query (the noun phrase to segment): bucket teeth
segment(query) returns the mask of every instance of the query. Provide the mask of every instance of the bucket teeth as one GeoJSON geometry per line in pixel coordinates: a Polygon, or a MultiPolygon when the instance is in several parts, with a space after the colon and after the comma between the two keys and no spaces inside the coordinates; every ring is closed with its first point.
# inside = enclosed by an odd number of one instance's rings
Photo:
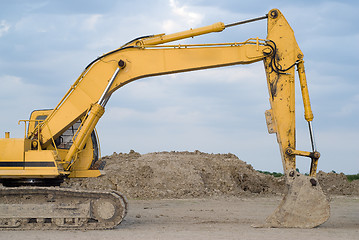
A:
{"type": "Polygon", "coordinates": [[[330,207],[328,199],[324,194],[317,179],[313,177],[303,175],[296,172],[287,174],[287,180],[288,190],[280,204],[277,208],[266,220],[264,224],[256,227],[290,228],[313,228],[322,224],[328,220],[330,215],[330,207]]]}

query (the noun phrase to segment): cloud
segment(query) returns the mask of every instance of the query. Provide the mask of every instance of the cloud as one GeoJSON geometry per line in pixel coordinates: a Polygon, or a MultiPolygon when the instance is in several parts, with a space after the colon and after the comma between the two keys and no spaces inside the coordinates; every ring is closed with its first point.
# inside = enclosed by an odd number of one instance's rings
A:
{"type": "Polygon", "coordinates": [[[339,110],[339,115],[341,115],[343,117],[351,116],[358,113],[359,111],[359,94],[350,97],[349,101],[344,104],[339,110]]]}
{"type": "Polygon", "coordinates": [[[16,76],[8,75],[3,75],[1,76],[0,77],[0,87],[2,94],[10,94],[14,91],[15,91],[24,84],[21,78],[16,76]]]}
{"type": "Polygon", "coordinates": [[[317,145],[318,149],[321,154],[321,158],[319,160],[319,168],[324,170],[328,172],[332,170],[339,172],[349,173],[354,174],[359,173],[359,163],[358,165],[359,158],[356,152],[358,140],[358,127],[345,128],[340,126],[331,129],[327,128],[316,131],[316,135],[317,145]]]}
{"type": "Polygon", "coordinates": [[[14,108],[15,109],[21,106],[28,105],[32,103],[37,102],[37,103],[42,102],[44,96],[43,91],[45,86],[37,85],[25,82],[21,77],[12,75],[0,75],[0,104],[5,107],[10,108],[14,108]],[[11,96],[16,96],[17,98],[11,101],[7,101],[11,96]],[[26,100],[29,96],[30,96],[30,99],[26,100]]]}
{"type": "Polygon", "coordinates": [[[0,37],[1,37],[6,34],[9,30],[10,29],[10,25],[4,20],[1,20],[0,25],[0,37]]]}
{"type": "Polygon", "coordinates": [[[95,30],[98,25],[99,21],[102,19],[103,15],[99,14],[94,14],[87,16],[84,21],[83,25],[83,29],[88,30],[95,30]]]}
{"type": "Polygon", "coordinates": [[[35,102],[39,103],[44,100],[39,91],[41,89],[41,86],[37,86],[30,84],[25,83],[22,78],[17,76],[11,75],[0,75],[0,109],[5,112],[4,117],[2,120],[2,124],[0,124],[0,133],[5,131],[9,131],[13,132],[12,137],[23,137],[23,127],[18,127],[18,120],[27,118],[32,110],[34,110],[32,104],[35,102]]]}
{"type": "Polygon", "coordinates": [[[181,5],[175,0],[169,0],[169,4],[171,11],[174,14],[171,18],[164,21],[162,26],[165,31],[171,33],[177,31],[183,30],[185,28],[196,26],[200,25],[204,17],[203,14],[193,11],[191,7],[187,5],[181,5]]]}

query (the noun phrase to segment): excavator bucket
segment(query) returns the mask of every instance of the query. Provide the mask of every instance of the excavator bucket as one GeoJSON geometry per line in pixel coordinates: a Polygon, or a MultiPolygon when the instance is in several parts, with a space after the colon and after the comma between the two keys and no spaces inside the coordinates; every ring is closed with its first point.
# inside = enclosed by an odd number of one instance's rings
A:
{"type": "Polygon", "coordinates": [[[324,194],[317,179],[313,177],[303,175],[293,171],[287,175],[287,182],[288,190],[282,201],[275,211],[268,217],[263,225],[255,226],[256,227],[290,228],[313,228],[322,224],[328,220],[330,215],[330,207],[328,199],[324,194]]]}

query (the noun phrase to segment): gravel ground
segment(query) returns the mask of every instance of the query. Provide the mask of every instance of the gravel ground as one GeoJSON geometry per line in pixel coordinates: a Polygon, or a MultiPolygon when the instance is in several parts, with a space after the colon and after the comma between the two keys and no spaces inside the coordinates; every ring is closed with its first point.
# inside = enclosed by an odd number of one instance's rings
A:
{"type": "Polygon", "coordinates": [[[247,197],[243,198],[233,197],[215,197],[204,199],[193,198],[189,199],[138,200],[130,200],[130,207],[128,215],[120,226],[114,230],[96,231],[22,231],[18,232],[10,231],[0,231],[0,239],[24,240],[49,239],[55,240],[60,239],[93,240],[120,239],[195,239],[244,239],[248,240],[255,239],[294,239],[298,240],[303,239],[337,239],[359,239],[359,198],[354,196],[334,197],[331,203],[332,213],[330,219],[322,225],[313,229],[286,229],[264,228],[254,228],[250,225],[262,222],[275,208],[279,203],[282,197],[274,196],[264,196],[260,197],[247,197]]]}

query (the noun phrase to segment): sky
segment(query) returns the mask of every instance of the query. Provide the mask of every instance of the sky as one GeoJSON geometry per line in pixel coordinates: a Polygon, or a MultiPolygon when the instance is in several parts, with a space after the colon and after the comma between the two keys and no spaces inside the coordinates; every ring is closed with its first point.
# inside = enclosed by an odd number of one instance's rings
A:
{"type": "MultiPolygon", "coordinates": [[[[1,0],[0,15],[0,138],[7,131],[11,131],[11,137],[23,137],[25,128],[17,123],[19,119],[28,119],[32,110],[54,108],[88,63],[102,54],[115,49],[132,39],[143,35],[163,33],[167,34],[212,24],[219,21],[227,24],[251,18],[263,16],[273,8],[279,8],[293,29],[298,43],[304,55],[307,78],[314,117],[313,122],[317,148],[321,154],[318,169],[328,172],[333,171],[354,174],[359,173],[359,79],[358,68],[359,52],[358,1],[315,1],[311,0],[293,1],[226,0],[222,1],[204,0],[181,1],[177,0],[130,1],[110,0],[103,1],[85,0],[17,0],[9,1],[1,0]]],[[[209,153],[232,153],[259,170],[283,172],[276,136],[268,133],[264,113],[269,107],[268,95],[263,62],[252,64],[140,79],[125,86],[114,93],[106,107],[106,112],[97,126],[103,156],[133,150],[142,153],[168,151],[192,151],[197,150],[209,153]]],[[[266,38],[266,20],[227,29],[220,33],[214,33],[185,40],[180,43],[200,43],[241,42],[253,37],[266,38]]],[[[297,87],[296,113],[297,133],[297,150],[311,151],[307,125],[304,116],[300,92],[297,87]]],[[[297,157],[297,166],[302,173],[309,171],[310,159],[297,157]]]]}

